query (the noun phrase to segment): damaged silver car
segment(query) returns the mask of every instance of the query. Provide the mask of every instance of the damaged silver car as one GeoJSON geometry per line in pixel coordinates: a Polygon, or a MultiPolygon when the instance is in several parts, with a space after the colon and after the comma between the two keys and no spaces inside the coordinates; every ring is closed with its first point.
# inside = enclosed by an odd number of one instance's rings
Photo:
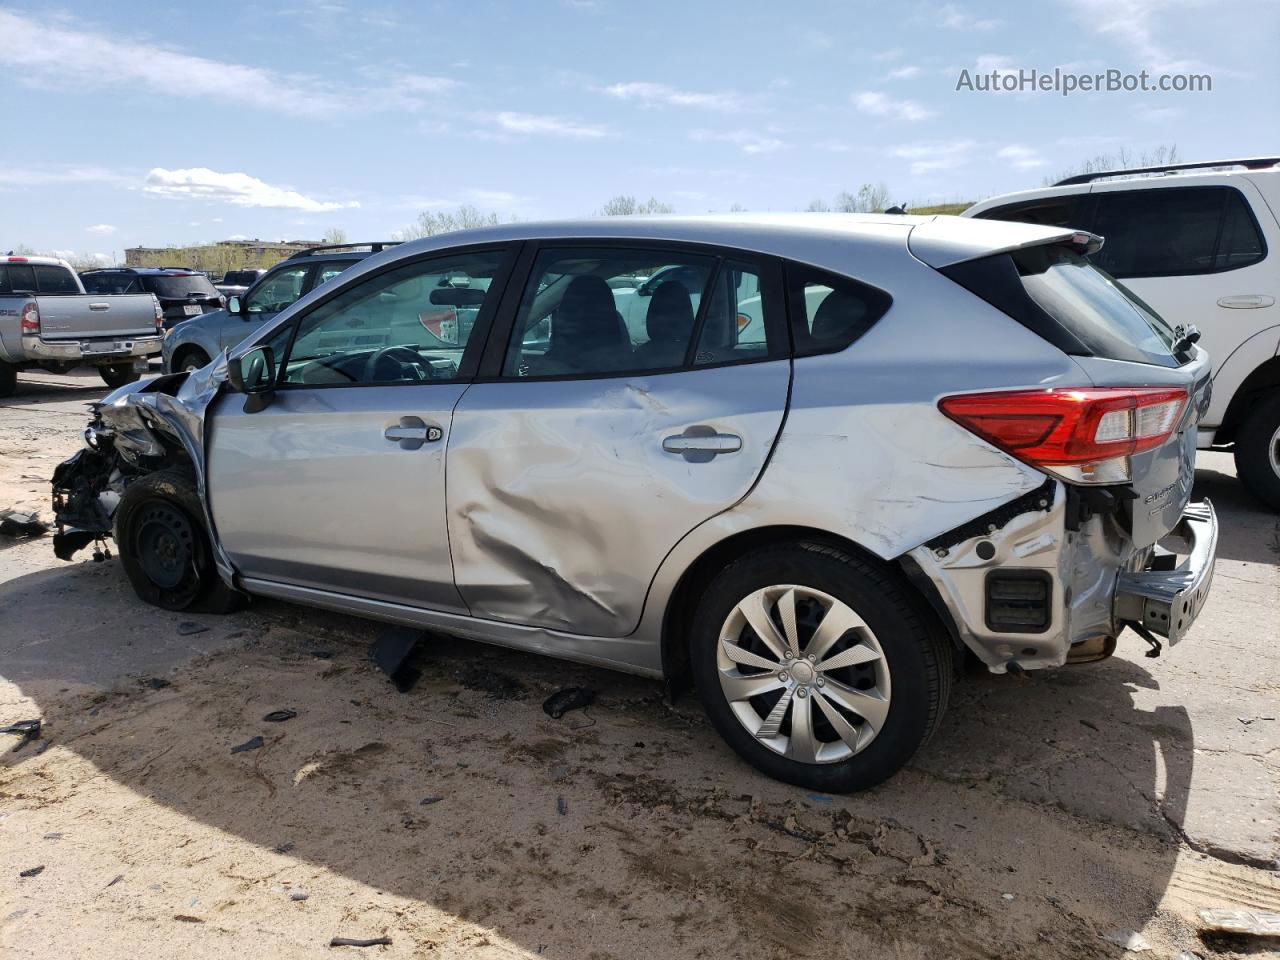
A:
{"type": "Polygon", "coordinates": [[[203,369],[126,386],[97,404],[84,450],[59,467],[54,482],[61,557],[113,535],[125,571],[142,599],[168,609],[228,609],[250,596],[273,597],[695,685],[715,727],[744,759],[770,776],[825,792],[867,788],[899,770],[940,724],[960,656],[968,651],[997,673],[1105,659],[1128,626],[1156,652],[1184,637],[1210,589],[1218,527],[1210,504],[1190,504],[1197,424],[1210,398],[1209,364],[1192,331],[1175,330],[1085,258],[1101,239],[1061,228],[942,217],[811,215],[747,216],[509,224],[412,242],[374,256],[297,302],[251,338],[203,369]]]}

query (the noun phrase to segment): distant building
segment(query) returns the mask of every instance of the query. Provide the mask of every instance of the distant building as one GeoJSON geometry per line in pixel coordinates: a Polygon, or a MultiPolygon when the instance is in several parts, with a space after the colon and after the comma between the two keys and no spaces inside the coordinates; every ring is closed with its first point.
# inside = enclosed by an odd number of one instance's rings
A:
{"type": "Polygon", "coordinates": [[[178,258],[174,265],[187,265],[205,259],[208,254],[217,252],[233,255],[237,260],[252,263],[268,259],[279,260],[301,251],[323,245],[323,241],[264,241],[256,239],[226,240],[207,245],[176,247],[134,247],[125,249],[125,265],[131,267],[154,265],[158,258],[178,258]]]}

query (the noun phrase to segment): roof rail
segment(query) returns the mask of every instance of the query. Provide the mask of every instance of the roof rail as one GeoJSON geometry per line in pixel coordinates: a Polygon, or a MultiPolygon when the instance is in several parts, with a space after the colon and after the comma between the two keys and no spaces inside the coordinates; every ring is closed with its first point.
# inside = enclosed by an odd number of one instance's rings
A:
{"type": "Polygon", "coordinates": [[[350,250],[368,247],[371,253],[377,253],[387,248],[398,245],[401,241],[382,241],[380,242],[363,242],[320,245],[296,252],[286,259],[290,260],[308,257],[314,255],[343,250],[350,250]]]}
{"type": "Polygon", "coordinates": [[[1280,157],[1256,157],[1249,158],[1213,161],[1208,162],[1171,164],[1102,171],[1071,176],[1057,182],[1053,186],[1079,185],[1110,177],[1114,177],[1171,172],[1185,170],[1240,166],[1250,170],[1263,169],[1280,164],[1280,157]]]}

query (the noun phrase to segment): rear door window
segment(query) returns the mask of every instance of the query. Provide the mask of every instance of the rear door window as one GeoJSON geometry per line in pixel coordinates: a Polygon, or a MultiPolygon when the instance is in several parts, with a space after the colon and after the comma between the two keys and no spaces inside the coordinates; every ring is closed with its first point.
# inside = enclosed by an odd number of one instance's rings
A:
{"type": "Polygon", "coordinates": [[[848,278],[791,263],[787,268],[788,301],[796,356],[800,357],[843,350],[865,334],[888,309],[892,301],[890,296],[881,290],[848,278]]]}
{"type": "Polygon", "coordinates": [[[1238,189],[1222,186],[1105,191],[1094,195],[1097,206],[1089,229],[1105,238],[1103,249],[1093,256],[1094,263],[1116,278],[1197,275],[1236,269],[1259,261],[1265,257],[1265,244],[1246,199],[1238,189]]]}
{"type": "Polygon", "coordinates": [[[40,294],[45,295],[74,295],[80,292],[73,275],[69,269],[54,265],[34,265],[34,271],[36,283],[40,294]]]}

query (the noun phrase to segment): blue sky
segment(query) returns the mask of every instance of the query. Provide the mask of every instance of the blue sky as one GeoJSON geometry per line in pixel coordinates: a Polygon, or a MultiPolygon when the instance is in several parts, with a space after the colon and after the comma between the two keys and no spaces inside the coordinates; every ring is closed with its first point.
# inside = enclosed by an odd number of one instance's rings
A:
{"type": "Polygon", "coordinates": [[[791,210],[869,181],[887,183],[893,200],[965,200],[1040,184],[1045,177],[1097,154],[1175,143],[1183,160],[1280,152],[1280,4],[1269,0],[1041,0],[1035,3],[702,2],[571,0],[401,3],[336,0],[170,5],[102,1],[93,4],[0,4],[0,64],[8,87],[0,146],[0,248],[17,245],[111,255],[129,245],[183,243],[232,237],[312,238],[339,226],[353,239],[385,238],[424,211],[468,203],[521,219],[587,215],[616,193],[653,196],[689,213],[728,209],[791,210]],[[1077,71],[1208,72],[1214,89],[1206,93],[957,93],[959,72],[1057,67],[1077,71]]]}

